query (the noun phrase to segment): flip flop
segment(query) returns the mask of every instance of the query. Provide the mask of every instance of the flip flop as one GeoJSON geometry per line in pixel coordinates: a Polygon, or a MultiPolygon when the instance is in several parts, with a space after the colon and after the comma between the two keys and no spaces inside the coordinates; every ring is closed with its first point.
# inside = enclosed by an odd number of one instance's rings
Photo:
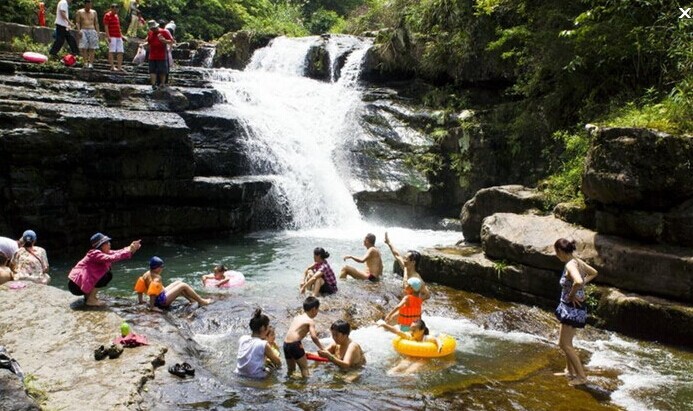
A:
{"type": "Polygon", "coordinates": [[[108,357],[111,359],[115,359],[119,357],[122,353],[123,349],[122,345],[118,344],[111,344],[111,345],[106,352],[107,352],[108,357]]]}
{"type": "Polygon", "coordinates": [[[195,370],[189,363],[185,362],[181,364],[180,365],[181,369],[183,369],[187,375],[194,376],[195,374],[195,370]]]}
{"type": "Polygon", "coordinates": [[[108,356],[108,352],[107,351],[103,345],[102,345],[95,350],[94,351],[94,357],[96,361],[100,361],[104,359],[108,356]]]}
{"type": "Polygon", "coordinates": [[[185,378],[187,374],[185,370],[181,367],[181,365],[177,363],[178,364],[172,365],[174,366],[169,367],[168,371],[172,374],[182,378],[185,378]]]}

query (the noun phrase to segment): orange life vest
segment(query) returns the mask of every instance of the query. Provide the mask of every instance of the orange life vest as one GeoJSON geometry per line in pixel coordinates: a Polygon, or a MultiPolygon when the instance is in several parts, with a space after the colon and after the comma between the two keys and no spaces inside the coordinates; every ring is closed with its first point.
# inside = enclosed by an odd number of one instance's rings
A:
{"type": "Polygon", "coordinates": [[[409,326],[415,321],[421,318],[422,306],[422,299],[412,294],[409,294],[407,303],[399,309],[398,324],[400,325],[409,326]]]}

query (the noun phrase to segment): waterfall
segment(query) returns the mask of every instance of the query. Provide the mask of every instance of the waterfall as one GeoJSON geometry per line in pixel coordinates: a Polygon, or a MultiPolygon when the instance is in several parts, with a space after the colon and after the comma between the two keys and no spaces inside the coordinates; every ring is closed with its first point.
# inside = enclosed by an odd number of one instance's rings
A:
{"type": "MultiPolygon", "coordinates": [[[[357,86],[358,72],[370,42],[351,37],[352,47],[330,45],[332,38],[326,40],[319,37],[295,38],[275,38],[267,47],[256,51],[244,72],[230,71],[219,73],[214,86],[225,95],[227,103],[214,110],[228,110],[229,115],[239,119],[245,133],[243,144],[253,167],[252,174],[275,174],[274,203],[286,208],[294,228],[339,227],[360,222],[360,215],[345,182],[349,175],[348,165],[341,164],[339,152],[344,142],[363,135],[357,114],[362,106],[361,92],[357,86]],[[332,59],[342,58],[348,53],[339,81],[327,83],[303,77],[308,49],[318,42],[323,42],[332,59]]],[[[335,39],[344,45],[346,36],[339,36],[335,39]]]]}

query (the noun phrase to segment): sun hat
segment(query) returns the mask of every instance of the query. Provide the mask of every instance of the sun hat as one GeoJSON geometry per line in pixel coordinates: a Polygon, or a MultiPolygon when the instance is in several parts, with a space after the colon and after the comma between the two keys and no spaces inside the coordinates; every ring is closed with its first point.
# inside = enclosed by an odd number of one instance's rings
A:
{"type": "Polygon", "coordinates": [[[25,242],[35,242],[37,238],[37,237],[36,233],[32,230],[26,230],[22,235],[22,240],[25,242]]]}
{"type": "Polygon", "coordinates": [[[160,258],[156,256],[153,256],[149,261],[150,270],[151,269],[155,269],[163,266],[164,265],[164,261],[160,258]]]}
{"type": "Polygon", "coordinates": [[[95,234],[90,238],[90,242],[92,246],[92,248],[97,249],[101,247],[104,244],[112,240],[111,239],[111,238],[99,232],[95,234]]]}
{"type": "Polygon", "coordinates": [[[419,278],[413,277],[415,278],[409,278],[407,281],[408,285],[416,292],[420,291],[420,290],[422,286],[422,282],[419,278]]]}
{"type": "Polygon", "coordinates": [[[150,20],[147,22],[149,29],[153,29],[154,28],[159,27],[159,24],[154,20],[150,20]]]}

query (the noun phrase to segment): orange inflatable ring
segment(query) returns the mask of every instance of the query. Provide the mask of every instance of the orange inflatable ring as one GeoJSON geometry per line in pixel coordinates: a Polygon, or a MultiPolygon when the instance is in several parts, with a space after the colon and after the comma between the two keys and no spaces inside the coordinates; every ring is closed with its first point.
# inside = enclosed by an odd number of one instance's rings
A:
{"type": "Polygon", "coordinates": [[[438,338],[442,341],[442,349],[439,353],[435,342],[421,342],[405,339],[399,336],[395,337],[392,343],[394,348],[398,353],[412,357],[427,358],[435,358],[447,356],[454,352],[456,347],[456,340],[452,337],[441,333],[438,338]]]}

